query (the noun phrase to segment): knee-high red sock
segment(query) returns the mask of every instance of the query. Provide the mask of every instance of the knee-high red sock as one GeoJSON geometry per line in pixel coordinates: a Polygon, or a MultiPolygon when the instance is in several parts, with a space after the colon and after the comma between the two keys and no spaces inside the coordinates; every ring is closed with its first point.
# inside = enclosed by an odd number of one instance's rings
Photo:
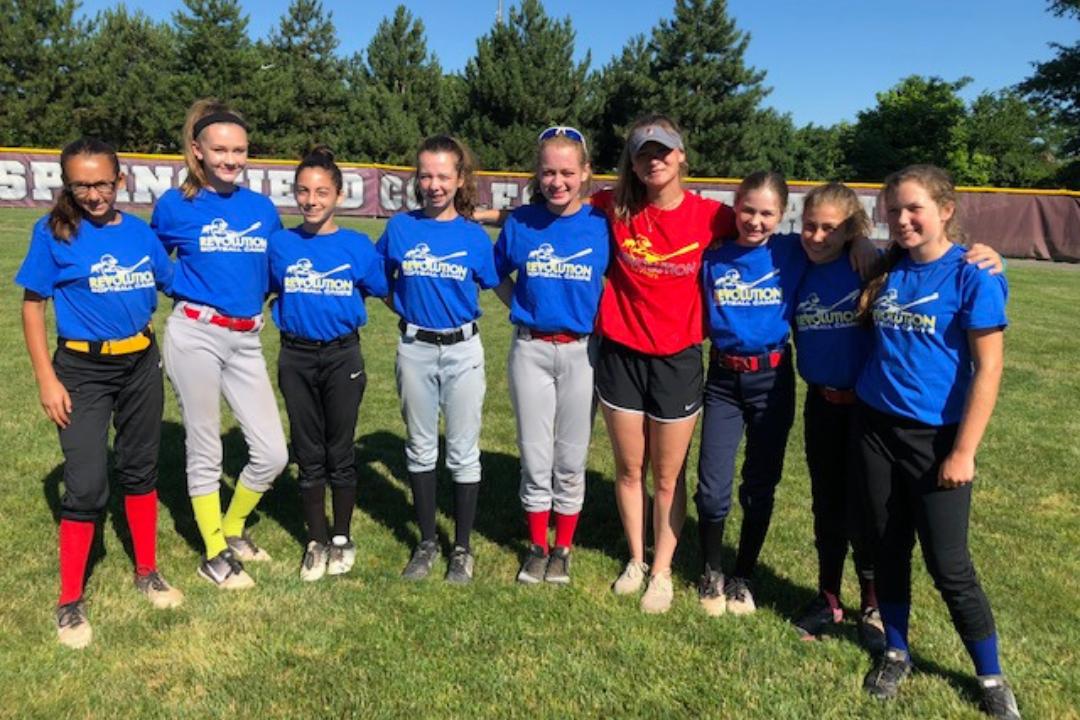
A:
{"type": "Polygon", "coordinates": [[[144,495],[125,495],[125,509],[135,557],[135,570],[137,575],[145,575],[156,570],[156,536],[157,514],[157,494],[155,489],[144,495]]]}
{"type": "Polygon", "coordinates": [[[80,599],[83,594],[83,587],[87,564],[95,530],[95,523],[62,518],[59,527],[59,545],[60,593],[58,604],[63,605],[80,599]]]}
{"type": "Polygon", "coordinates": [[[573,539],[580,513],[564,514],[555,512],[555,546],[569,548],[573,544],[573,539]]]}
{"type": "Polygon", "coordinates": [[[548,549],[548,526],[550,511],[540,511],[538,512],[526,512],[526,515],[531,543],[544,549],[545,554],[548,549]]]}

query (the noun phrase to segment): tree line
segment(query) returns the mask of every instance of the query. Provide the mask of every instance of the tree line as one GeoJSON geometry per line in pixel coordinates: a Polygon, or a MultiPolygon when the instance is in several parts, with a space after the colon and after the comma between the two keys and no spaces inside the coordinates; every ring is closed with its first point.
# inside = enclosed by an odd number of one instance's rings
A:
{"type": "MultiPolygon", "coordinates": [[[[875,105],[834,126],[796,125],[790,116],[762,106],[768,91],[765,71],[748,65],[744,57],[750,38],[728,13],[725,0],[676,0],[674,11],[645,35],[633,36],[608,64],[593,70],[589,53],[576,63],[573,21],[549,17],[540,0],[523,0],[476,42],[476,51],[461,73],[447,73],[427,47],[424,23],[401,5],[381,22],[366,49],[342,57],[333,17],[318,0],[293,0],[268,37],[252,40],[239,0],[187,0],[168,22],[156,22],[121,5],[88,19],[76,18],[77,0],[0,0],[0,145],[55,147],[83,134],[101,137],[128,151],[178,152],[184,110],[193,98],[210,94],[237,104],[252,124],[251,151],[255,156],[298,157],[314,143],[330,145],[342,160],[409,165],[420,137],[450,130],[470,143],[484,168],[527,170],[533,166],[537,131],[551,124],[574,124],[590,135],[594,167],[609,171],[617,165],[624,128],[641,113],[660,110],[671,114],[687,131],[693,175],[737,177],[765,167],[799,179],[879,181],[890,171],[911,162],[933,162],[948,168],[960,184],[1023,187],[1080,187],[1080,45],[1054,46],[1056,58],[1035,66],[1032,76],[1018,86],[984,93],[968,104],[959,93],[971,80],[913,76],[878,94],[875,105]]],[[[1080,20],[1080,0],[1049,0],[1048,10],[1080,20]]]]}

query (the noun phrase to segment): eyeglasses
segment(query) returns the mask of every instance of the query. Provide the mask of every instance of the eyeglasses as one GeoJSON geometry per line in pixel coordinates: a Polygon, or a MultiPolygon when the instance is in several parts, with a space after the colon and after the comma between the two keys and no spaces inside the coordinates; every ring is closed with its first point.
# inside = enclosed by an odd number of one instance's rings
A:
{"type": "Polygon", "coordinates": [[[101,196],[108,196],[114,194],[116,190],[117,179],[109,181],[103,181],[95,183],[77,183],[79,182],[68,183],[67,187],[76,197],[85,197],[89,195],[91,191],[95,191],[101,196]]]}
{"type": "Polygon", "coordinates": [[[565,137],[573,141],[581,144],[587,155],[588,149],[585,137],[583,133],[575,128],[570,126],[551,126],[540,133],[538,137],[538,143],[560,136],[565,137]]]}

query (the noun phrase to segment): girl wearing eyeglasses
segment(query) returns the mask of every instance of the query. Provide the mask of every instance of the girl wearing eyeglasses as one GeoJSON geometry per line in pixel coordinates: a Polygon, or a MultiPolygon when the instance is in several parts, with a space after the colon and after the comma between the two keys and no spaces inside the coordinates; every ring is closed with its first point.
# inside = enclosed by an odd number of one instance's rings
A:
{"type": "Polygon", "coordinates": [[[581,201],[590,178],[590,165],[585,137],[575,128],[559,126],[542,131],[538,139],[536,173],[530,184],[532,202],[516,209],[505,223],[495,246],[496,267],[504,283],[495,291],[510,310],[510,319],[515,327],[508,362],[508,381],[517,423],[521,468],[520,496],[529,528],[530,548],[516,579],[530,585],[545,581],[558,584],[570,583],[570,549],[585,493],[585,471],[592,425],[593,369],[588,346],[608,264],[610,236],[603,212],[581,201]],[[554,510],[555,546],[549,550],[548,530],[554,510]]]}
{"type": "Polygon", "coordinates": [[[124,492],[124,503],[135,559],[135,586],[157,609],[180,606],[184,595],[166,582],[156,566],[157,473],[163,394],[160,358],[150,323],[157,303],[157,290],[171,291],[174,270],[156,237],[142,220],[114,209],[117,186],[124,182],[116,153],[108,144],[92,139],[80,139],[66,146],[59,157],[64,185],[50,213],[35,224],[27,253],[15,281],[24,288],[22,315],[24,336],[39,389],[39,399],[48,418],[56,424],[65,461],[59,527],[60,594],[55,617],[59,643],[72,648],[84,648],[93,639],[84,599],[84,578],[95,528],[108,502],[107,440],[110,422],[115,426],[114,472],[124,492]],[[48,298],[54,299],[58,338],[57,350],[49,360],[45,308],[48,298]]]}
{"type": "Polygon", "coordinates": [[[201,99],[190,107],[183,128],[185,164],[189,173],[180,188],[166,191],[155,207],[151,223],[168,252],[176,252],[175,308],[166,324],[164,355],[167,373],[174,387],[184,422],[187,482],[196,521],[206,549],[197,574],[221,589],[245,589],[255,584],[242,562],[270,560],[269,553],[258,547],[244,530],[246,520],[289,460],[276,400],[268,376],[259,335],[262,324],[262,306],[268,290],[267,239],[282,227],[276,209],[266,197],[238,184],[247,162],[248,142],[247,123],[234,109],[213,99],[201,99]],[[236,417],[248,446],[248,462],[239,474],[230,504],[223,517],[221,511],[222,444],[220,434],[220,401],[223,396],[236,417]]]}

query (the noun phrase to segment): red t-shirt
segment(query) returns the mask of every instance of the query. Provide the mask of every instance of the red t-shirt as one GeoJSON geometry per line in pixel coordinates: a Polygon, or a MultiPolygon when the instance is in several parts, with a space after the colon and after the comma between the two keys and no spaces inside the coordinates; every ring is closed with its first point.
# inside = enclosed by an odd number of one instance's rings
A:
{"type": "Polygon", "coordinates": [[[615,246],[599,310],[597,329],[601,335],[630,348],[651,355],[672,355],[702,341],[704,337],[702,295],[700,280],[702,255],[714,238],[734,235],[734,212],[722,203],[686,191],[679,206],[668,211],[649,206],[634,215],[628,223],[615,219],[612,191],[604,190],[592,195],[591,203],[606,212],[611,223],[615,246]]]}

